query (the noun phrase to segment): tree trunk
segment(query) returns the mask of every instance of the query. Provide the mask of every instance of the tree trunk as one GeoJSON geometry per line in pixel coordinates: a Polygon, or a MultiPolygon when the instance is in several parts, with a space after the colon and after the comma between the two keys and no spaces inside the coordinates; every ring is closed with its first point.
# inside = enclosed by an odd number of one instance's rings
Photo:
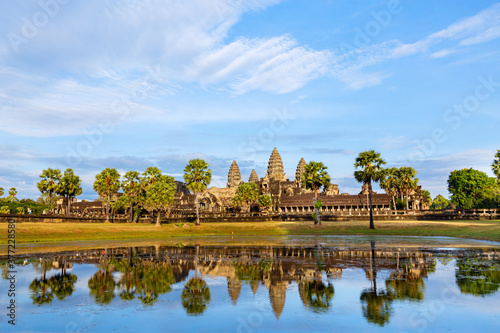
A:
{"type": "Polygon", "coordinates": [[[106,209],[106,222],[109,222],[109,209],[110,201],[110,197],[108,194],[107,198],[106,209]]]}
{"type": "Polygon", "coordinates": [[[407,196],[406,194],[406,210],[410,210],[409,209],[408,194],[407,196]]]}
{"type": "Polygon", "coordinates": [[[156,217],[156,226],[161,226],[161,212],[159,209],[156,217]]]}
{"type": "Polygon", "coordinates": [[[373,218],[372,201],[372,189],[371,182],[370,180],[368,188],[369,192],[368,194],[369,198],[369,202],[370,220],[370,225],[369,229],[375,229],[374,224],[373,218]]]}
{"type": "Polygon", "coordinates": [[[396,212],[397,211],[396,202],[395,201],[395,197],[393,196],[392,200],[393,198],[393,208],[396,212]]]}
{"type": "Polygon", "coordinates": [[[134,215],[133,206],[133,202],[131,202],[130,207],[130,213],[129,222],[133,222],[134,215]]]}
{"type": "Polygon", "coordinates": [[[376,271],[375,252],[375,241],[371,241],[371,256],[370,265],[371,275],[372,285],[373,291],[377,292],[376,279],[376,271]]]}
{"type": "Polygon", "coordinates": [[[319,210],[316,206],[317,200],[318,202],[317,196],[317,192],[318,190],[316,188],[315,193],[314,203],[315,215],[315,220],[314,224],[316,225],[320,225],[321,223],[319,214],[319,210]]]}
{"type": "Polygon", "coordinates": [[[48,211],[50,215],[51,213],[51,193],[50,191],[48,192],[49,196],[49,206],[48,211]]]}
{"type": "Polygon", "coordinates": [[[69,215],[70,213],[70,201],[71,197],[69,194],[67,197],[67,213],[65,214],[69,215]]]}
{"type": "Polygon", "coordinates": [[[196,213],[196,217],[197,217],[196,221],[196,225],[200,225],[199,216],[199,202],[198,198],[199,194],[198,191],[195,196],[196,213]]]}

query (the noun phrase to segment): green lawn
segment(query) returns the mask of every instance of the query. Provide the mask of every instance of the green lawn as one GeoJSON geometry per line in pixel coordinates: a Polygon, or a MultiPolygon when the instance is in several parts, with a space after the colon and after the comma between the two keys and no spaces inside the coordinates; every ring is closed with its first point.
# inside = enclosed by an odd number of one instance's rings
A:
{"type": "MultiPolygon", "coordinates": [[[[72,223],[16,223],[16,243],[26,243],[105,240],[155,240],[179,237],[230,236],[255,236],[264,235],[268,236],[285,235],[385,235],[418,236],[446,236],[496,241],[500,241],[500,220],[493,221],[385,221],[375,222],[376,230],[368,230],[368,222],[351,221],[345,222],[325,222],[320,226],[314,226],[312,222],[269,222],[247,223],[207,223],[196,226],[190,223],[186,224],[170,224],[157,227],[151,224],[122,224],[102,223],[98,224],[72,223]]],[[[7,223],[3,223],[0,232],[0,244],[7,244],[7,223]]]]}

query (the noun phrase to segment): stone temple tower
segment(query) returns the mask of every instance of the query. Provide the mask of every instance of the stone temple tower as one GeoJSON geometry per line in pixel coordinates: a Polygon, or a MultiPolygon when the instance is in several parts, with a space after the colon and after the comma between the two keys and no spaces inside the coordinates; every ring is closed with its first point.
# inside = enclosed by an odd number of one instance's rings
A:
{"type": "Polygon", "coordinates": [[[267,174],[268,175],[270,179],[281,181],[286,181],[286,176],[284,172],[284,169],[282,160],[280,155],[278,152],[276,147],[275,147],[270,157],[268,165],[267,174]]]}
{"type": "Polygon", "coordinates": [[[303,157],[302,157],[299,162],[297,166],[296,172],[295,183],[297,187],[302,187],[302,174],[305,170],[306,163],[303,157]]]}
{"type": "Polygon", "coordinates": [[[241,174],[238,166],[235,160],[233,160],[232,164],[229,170],[227,187],[230,188],[235,188],[239,186],[241,182],[241,174]]]}
{"type": "Polygon", "coordinates": [[[259,179],[256,173],[255,169],[253,169],[251,173],[249,178],[249,182],[257,183],[259,180],[259,179]]]}

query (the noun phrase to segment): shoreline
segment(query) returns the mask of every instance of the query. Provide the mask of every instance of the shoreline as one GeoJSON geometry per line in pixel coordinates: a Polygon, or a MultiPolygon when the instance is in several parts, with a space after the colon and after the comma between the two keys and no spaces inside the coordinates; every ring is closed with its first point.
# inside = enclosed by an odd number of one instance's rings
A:
{"type": "MultiPolygon", "coordinates": [[[[153,224],[115,224],[111,223],[95,224],[73,223],[32,223],[28,222],[16,223],[16,244],[56,243],[60,242],[101,240],[105,241],[164,240],[186,237],[196,237],[201,239],[207,236],[270,236],[303,235],[376,235],[399,236],[443,236],[500,242],[500,220],[489,220],[485,221],[379,221],[375,223],[375,230],[368,230],[368,221],[328,222],[322,222],[321,226],[316,226],[311,222],[271,222],[249,223],[243,222],[203,223],[199,226],[189,223],[164,224],[158,227],[153,224]]],[[[8,244],[8,235],[7,222],[0,229],[0,244],[8,244]]]]}

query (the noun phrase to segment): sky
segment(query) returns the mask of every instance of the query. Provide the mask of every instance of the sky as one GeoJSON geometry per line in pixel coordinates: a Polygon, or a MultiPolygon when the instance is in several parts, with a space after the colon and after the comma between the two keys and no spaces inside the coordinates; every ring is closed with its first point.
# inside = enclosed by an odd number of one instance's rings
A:
{"type": "Polygon", "coordinates": [[[416,169],[420,185],[431,192],[432,197],[441,194],[447,197],[447,177],[452,170],[472,167],[493,176],[491,164],[500,145],[500,2],[483,0],[471,1],[441,0],[431,1],[285,0],[164,0],[42,0],[4,2],[0,14],[0,188],[16,187],[20,198],[38,198],[37,184],[41,171],[48,168],[72,168],[82,179],[83,194],[78,199],[96,199],[97,195],[92,188],[96,173],[107,167],[116,168],[122,175],[129,170],[143,171],[149,166],[155,166],[182,181],[184,167],[191,158],[203,158],[208,162],[213,173],[211,186],[225,187],[231,161],[236,160],[246,182],[253,168],[261,178],[265,175],[269,158],[274,147],[279,150],[288,179],[294,179],[299,159],[323,162],[342,193],[358,194],[361,186],[353,178],[355,157],[362,151],[375,149],[386,161],[388,167],[410,166],[416,169]]]}

